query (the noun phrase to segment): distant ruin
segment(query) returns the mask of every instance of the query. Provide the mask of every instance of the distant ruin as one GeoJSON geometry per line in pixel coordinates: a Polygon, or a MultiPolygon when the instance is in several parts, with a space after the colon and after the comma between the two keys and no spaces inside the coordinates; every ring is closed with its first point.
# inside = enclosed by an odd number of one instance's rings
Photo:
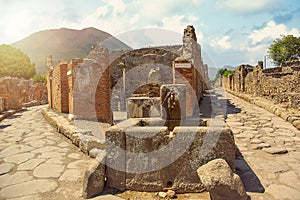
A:
{"type": "Polygon", "coordinates": [[[259,62],[257,66],[243,65],[236,67],[234,74],[231,74],[227,77],[223,77],[222,81],[225,88],[226,89],[234,92],[250,94],[254,96],[259,96],[263,97],[272,101],[276,104],[284,104],[286,108],[296,109],[300,110],[300,65],[298,60],[294,62],[287,62],[281,67],[263,69],[263,63],[259,62]]]}
{"type": "Polygon", "coordinates": [[[34,83],[33,81],[9,77],[2,77],[4,78],[0,78],[0,112],[10,110],[18,110],[25,106],[45,104],[47,103],[47,89],[44,83],[34,83]]]}

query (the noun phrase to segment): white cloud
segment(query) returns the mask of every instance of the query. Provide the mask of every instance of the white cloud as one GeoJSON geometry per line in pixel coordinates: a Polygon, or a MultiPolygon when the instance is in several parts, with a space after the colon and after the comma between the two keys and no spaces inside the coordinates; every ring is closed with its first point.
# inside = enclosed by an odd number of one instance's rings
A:
{"type": "Polygon", "coordinates": [[[251,44],[256,44],[261,42],[266,39],[270,40],[270,39],[272,40],[280,37],[280,35],[286,35],[291,34],[295,36],[300,36],[300,32],[298,29],[294,28],[289,29],[283,24],[277,24],[273,21],[269,21],[265,27],[261,29],[257,30],[255,30],[248,36],[249,40],[250,38],[251,44]]]}
{"type": "Polygon", "coordinates": [[[187,2],[183,0],[177,1],[168,0],[164,1],[156,0],[150,2],[148,1],[137,0],[122,6],[124,4],[123,0],[106,0],[107,3],[103,6],[98,7],[94,12],[74,23],[67,21],[63,22],[61,26],[81,29],[87,27],[94,27],[104,31],[106,31],[128,43],[127,44],[136,48],[141,46],[158,45],[159,41],[162,45],[173,44],[178,44],[182,42],[182,36],[178,37],[178,35],[182,35],[184,29],[188,25],[194,25],[197,32],[198,41],[201,42],[203,38],[203,34],[199,30],[203,25],[197,16],[190,14],[179,15],[172,11],[180,8],[187,2]],[[141,34],[145,34],[145,39],[143,40],[136,37],[136,33],[130,31],[135,30],[141,34]],[[146,29],[151,28],[161,29],[161,37],[158,36],[158,32],[149,29],[141,32],[140,29],[146,29]],[[162,29],[170,30],[169,33],[163,31],[162,29]],[[153,33],[153,37],[149,35],[153,33]],[[132,40],[136,38],[136,42],[132,40]],[[172,35],[169,38],[168,34],[172,35]]]}
{"type": "Polygon", "coordinates": [[[276,5],[277,0],[258,0],[254,1],[244,0],[217,0],[216,4],[218,8],[223,9],[228,9],[240,14],[244,14],[253,13],[265,10],[268,10],[274,7],[274,5],[276,5]]]}
{"type": "Polygon", "coordinates": [[[212,40],[210,44],[212,47],[216,48],[220,48],[224,50],[227,50],[232,48],[232,45],[230,41],[231,40],[230,36],[226,35],[221,38],[217,38],[212,40]]]}
{"type": "Polygon", "coordinates": [[[121,0],[106,0],[105,2],[107,5],[112,7],[113,9],[113,15],[115,16],[119,14],[123,14],[125,12],[126,8],[126,4],[121,0]]]}

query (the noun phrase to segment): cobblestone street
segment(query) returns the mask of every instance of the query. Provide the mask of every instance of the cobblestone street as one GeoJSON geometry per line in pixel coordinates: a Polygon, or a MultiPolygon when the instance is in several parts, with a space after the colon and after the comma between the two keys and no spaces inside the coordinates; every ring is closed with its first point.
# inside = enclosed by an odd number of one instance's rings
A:
{"type": "Polygon", "coordinates": [[[300,199],[300,131],[287,122],[263,109],[251,104],[232,95],[227,93],[226,98],[230,100],[227,109],[228,117],[226,121],[232,130],[235,136],[235,141],[241,153],[251,170],[246,165],[242,165],[243,159],[237,159],[237,170],[239,174],[242,174],[241,178],[248,178],[246,188],[255,191],[262,190],[250,174],[254,172],[260,181],[265,191],[264,193],[249,193],[253,199],[273,199],[284,200],[282,199],[296,200],[300,199]]]}
{"type": "Polygon", "coordinates": [[[82,181],[83,174],[88,167],[90,162],[94,160],[85,155],[66,138],[55,130],[43,117],[41,113],[41,106],[29,108],[27,111],[15,114],[13,117],[3,120],[0,124],[0,199],[36,199],[81,199],[82,181]]]}

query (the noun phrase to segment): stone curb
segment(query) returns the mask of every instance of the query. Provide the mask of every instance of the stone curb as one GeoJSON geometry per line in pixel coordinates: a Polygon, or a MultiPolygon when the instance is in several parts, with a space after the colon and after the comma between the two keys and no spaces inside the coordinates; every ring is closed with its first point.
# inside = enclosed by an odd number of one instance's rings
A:
{"type": "Polygon", "coordinates": [[[255,105],[260,107],[278,116],[292,124],[293,126],[299,130],[300,130],[300,115],[290,112],[285,108],[284,108],[279,105],[275,105],[273,102],[262,97],[251,97],[250,95],[246,94],[242,94],[233,92],[229,90],[224,90],[227,92],[248,102],[255,105]]]}
{"type": "Polygon", "coordinates": [[[81,151],[93,158],[96,158],[98,154],[105,150],[105,140],[102,140],[92,135],[91,131],[87,130],[82,130],[73,125],[71,122],[64,117],[56,113],[48,108],[43,108],[42,111],[41,111],[46,120],[56,128],[57,128],[58,132],[63,134],[63,135],[71,140],[73,144],[80,148],[81,151]]]}

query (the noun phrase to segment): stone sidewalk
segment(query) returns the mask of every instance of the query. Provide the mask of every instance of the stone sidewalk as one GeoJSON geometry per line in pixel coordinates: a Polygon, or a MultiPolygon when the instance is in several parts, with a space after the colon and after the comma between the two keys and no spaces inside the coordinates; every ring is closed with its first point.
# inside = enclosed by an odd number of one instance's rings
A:
{"type": "Polygon", "coordinates": [[[237,170],[242,179],[247,180],[245,185],[248,190],[252,200],[300,200],[300,131],[283,119],[263,109],[238,98],[223,91],[217,91],[224,99],[228,99],[227,108],[227,117],[226,121],[232,130],[235,136],[235,141],[244,159],[240,157],[236,160],[237,170]]]}
{"type": "MultiPolygon", "coordinates": [[[[55,130],[42,116],[41,109],[45,106],[37,106],[16,114],[0,122],[0,199],[18,200],[60,199],[68,199],[77,200],[82,199],[82,181],[84,173],[95,159],[90,158],[84,154],[66,138],[55,130]]],[[[112,199],[120,199],[120,198],[110,195],[94,198],[99,200],[112,199]]]]}

